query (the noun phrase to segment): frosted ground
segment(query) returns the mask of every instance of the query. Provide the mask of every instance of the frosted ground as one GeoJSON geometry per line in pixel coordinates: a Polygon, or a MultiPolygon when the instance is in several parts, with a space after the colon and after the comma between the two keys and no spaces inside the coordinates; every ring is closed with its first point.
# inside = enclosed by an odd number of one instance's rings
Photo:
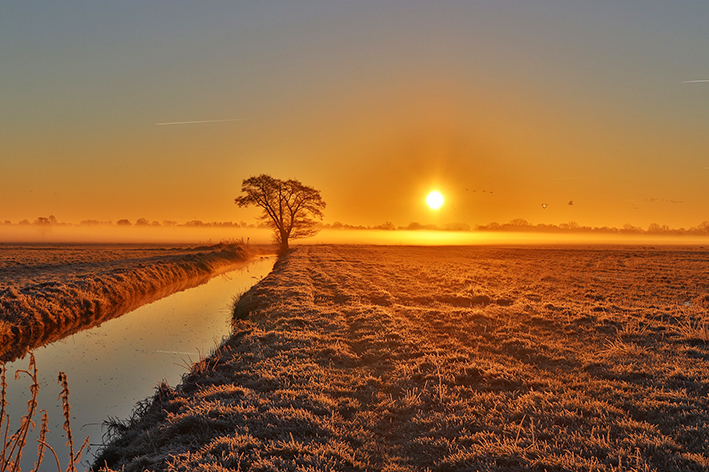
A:
{"type": "Polygon", "coordinates": [[[599,247],[450,247],[446,248],[324,246],[297,248],[278,263],[271,274],[242,297],[236,313],[235,334],[214,355],[195,365],[178,388],[160,385],[153,400],[141,404],[133,418],[113,425],[113,441],[96,463],[117,470],[363,471],[367,470],[410,471],[496,470],[697,471],[709,469],[709,271],[709,251],[701,248],[599,247]]]}

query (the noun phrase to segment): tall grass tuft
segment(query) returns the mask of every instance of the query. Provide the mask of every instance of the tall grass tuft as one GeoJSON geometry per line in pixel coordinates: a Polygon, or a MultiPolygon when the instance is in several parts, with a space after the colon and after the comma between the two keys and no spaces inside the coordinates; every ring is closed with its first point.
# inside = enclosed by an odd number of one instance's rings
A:
{"type": "MultiPolygon", "coordinates": [[[[0,455],[0,472],[19,472],[21,468],[21,461],[29,432],[35,428],[34,416],[37,412],[38,405],[37,398],[39,389],[38,372],[34,355],[30,351],[30,358],[28,370],[21,369],[16,372],[15,380],[19,379],[20,374],[24,374],[30,377],[31,381],[30,390],[30,398],[27,403],[27,413],[21,417],[20,424],[16,432],[10,435],[10,418],[7,412],[7,383],[6,379],[7,369],[5,363],[0,363],[0,436],[2,440],[0,455]]],[[[76,464],[80,459],[81,455],[88,444],[88,436],[77,453],[73,452],[73,438],[70,422],[70,406],[68,397],[69,393],[67,377],[64,372],[59,372],[59,380],[62,390],[59,397],[62,401],[62,407],[65,420],[64,429],[67,434],[67,445],[70,449],[70,458],[65,472],[76,472],[76,464]]],[[[37,472],[45,455],[45,450],[49,450],[54,456],[58,472],[62,472],[60,462],[55,450],[46,441],[46,435],[49,430],[48,425],[48,416],[46,410],[40,410],[41,415],[39,432],[37,440],[37,459],[31,472],[37,472]]]]}
{"type": "Polygon", "coordinates": [[[20,464],[27,438],[29,430],[34,428],[34,424],[33,417],[37,409],[37,395],[39,388],[39,384],[37,378],[37,373],[36,362],[34,356],[30,354],[30,362],[27,370],[18,370],[15,375],[15,381],[23,373],[29,376],[32,381],[30,388],[31,396],[27,406],[27,413],[21,417],[19,429],[13,434],[9,436],[9,416],[6,412],[6,392],[7,388],[6,377],[6,368],[4,364],[2,366],[1,379],[2,385],[2,417],[0,417],[0,428],[4,425],[4,433],[2,439],[2,451],[0,454],[0,471],[4,472],[7,471],[15,472],[20,470],[20,464]]]}
{"type": "Polygon", "coordinates": [[[62,402],[62,408],[64,419],[63,428],[67,435],[67,442],[66,444],[69,448],[69,460],[67,468],[67,472],[76,472],[75,464],[80,461],[81,456],[84,450],[89,445],[89,437],[87,436],[79,450],[75,454],[74,451],[73,437],[71,428],[70,415],[69,391],[67,377],[64,372],[59,372],[58,377],[58,381],[62,387],[62,390],[59,396],[62,402]]]}

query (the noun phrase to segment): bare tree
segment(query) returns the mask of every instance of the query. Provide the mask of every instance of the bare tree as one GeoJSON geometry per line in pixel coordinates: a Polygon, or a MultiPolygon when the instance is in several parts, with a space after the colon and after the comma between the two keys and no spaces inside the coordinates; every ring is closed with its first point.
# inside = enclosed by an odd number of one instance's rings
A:
{"type": "Polygon", "coordinates": [[[245,179],[242,184],[242,195],[235,199],[235,203],[241,207],[254,205],[262,208],[263,212],[260,219],[274,230],[274,240],[279,244],[281,254],[289,250],[289,240],[314,236],[320,230],[315,227],[316,223],[315,219],[322,219],[323,215],[322,211],[326,205],[322,199],[319,191],[307,186],[296,180],[289,180],[283,181],[263,174],[258,176],[245,179]]]}

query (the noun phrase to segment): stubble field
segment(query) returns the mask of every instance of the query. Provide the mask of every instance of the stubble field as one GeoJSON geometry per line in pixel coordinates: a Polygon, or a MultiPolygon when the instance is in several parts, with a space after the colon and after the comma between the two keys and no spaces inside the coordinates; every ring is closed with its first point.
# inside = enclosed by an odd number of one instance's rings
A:
{"type": "Polygon", "coordinates": [[[132,419],[112,425],[113,442],[100,454],[95,466],[129,470],[451,471],[456,470],[636,471],[707,470],[709,466],[709,251],[700,248],[587,247],[557,248],[451,247],[447,248],[315,246],[297,248],[277,263],[274,272],[243,296],[236,309],[235,334],[217,352],[196,365],[177,388],[160,385],[154,398],[141,406],[132,419]]]}

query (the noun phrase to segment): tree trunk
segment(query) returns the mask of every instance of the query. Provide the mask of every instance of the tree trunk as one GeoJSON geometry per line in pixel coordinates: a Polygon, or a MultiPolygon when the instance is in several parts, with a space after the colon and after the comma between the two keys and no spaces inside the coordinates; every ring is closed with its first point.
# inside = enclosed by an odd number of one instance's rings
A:
{"type": "Polygon", "coordinates": [[[289,245],[288,236],[282,234],[281,237],[280,254],[283,254],[289,250],[289,245]]]}

